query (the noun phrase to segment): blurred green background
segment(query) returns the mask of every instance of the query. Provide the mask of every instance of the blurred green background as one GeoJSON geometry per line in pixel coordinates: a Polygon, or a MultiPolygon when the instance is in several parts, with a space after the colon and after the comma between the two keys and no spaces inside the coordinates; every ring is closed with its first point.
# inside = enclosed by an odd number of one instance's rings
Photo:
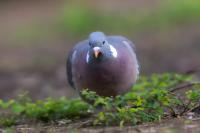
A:
{"type": "Polygon", "coordinates": [[[162,0],[109,0],[111,1],[103,0],[99,1],[89,0],[46,0],[42,1],[38,0],[31,1],[21,0],[2,0],[0,3],[0,98],[6,99],[14,97],[23,91],[29,91],[32,98],[37,99],[48,97],[58,97],[63,96],[74,97],[75,93],[67,84],[65,68],[65,64],[68,51],[79,41],[87,38],[90,32],[98,30],[102,31],[109,35],[113,34],[118,35],[123,35],[127,37],[135,43],[137,53],[141,68],[141,73],[147,75],[154,73],[171,72],[179,72],[184,73],[192,70],[196,70],[200,68],[200,0],[170,0],[166,1],[162,0]]]}

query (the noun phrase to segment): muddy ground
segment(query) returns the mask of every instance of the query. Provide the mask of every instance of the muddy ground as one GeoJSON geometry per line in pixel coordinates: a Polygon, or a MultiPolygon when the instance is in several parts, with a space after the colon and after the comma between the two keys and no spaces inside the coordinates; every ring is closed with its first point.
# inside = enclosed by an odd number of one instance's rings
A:
{"type": "Polygon", "coordinates": [[[200,120],[199,118],[191,119],[175,118],[177,119],[164,120],[160,122],[148,123],[137,126],[118,127],[81,127],[82,123],[84,122],[80,122],[68,125],[62,123],[66,123],[64,121],[60,122],[60,125],[51,124],[47,124],[21,125],[9,128],[0,129],[1,132],[10,131],[10,132],[15,131],[19,132],[20,133],[34,133],[39,132],[44,133],[42,132],[53,133],[80,133],[125,133],[123,132],[132,133],[189,133],[187,132],[193,133],[197,133],[200,131],[200,127],[199,126],[200,120]]]}

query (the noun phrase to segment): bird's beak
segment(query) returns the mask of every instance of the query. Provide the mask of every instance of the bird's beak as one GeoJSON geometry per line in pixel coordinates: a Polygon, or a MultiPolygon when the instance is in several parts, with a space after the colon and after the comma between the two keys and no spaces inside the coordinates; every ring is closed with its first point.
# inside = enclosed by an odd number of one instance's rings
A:
{"type": "Polygon", "coordinates": [[[94,50],[94,54],[95,58],[98,58],[100,56],[101,52],[99,47],[94,47],[93,50],[94,50]]]}
{"type": "Polygon", "coordinates": [[[100,53],[99,51],[94,51],[95,58],[98,58],[100,53]]]}

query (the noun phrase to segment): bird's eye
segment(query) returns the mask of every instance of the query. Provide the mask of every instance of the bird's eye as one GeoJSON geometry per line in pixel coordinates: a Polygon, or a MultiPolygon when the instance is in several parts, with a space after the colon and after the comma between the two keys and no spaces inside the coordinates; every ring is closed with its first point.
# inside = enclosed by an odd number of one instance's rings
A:
{"type": "Polygon", "coordinates": [[[103,44],[105,44],[105,41],[103,41],[103,44]]]}

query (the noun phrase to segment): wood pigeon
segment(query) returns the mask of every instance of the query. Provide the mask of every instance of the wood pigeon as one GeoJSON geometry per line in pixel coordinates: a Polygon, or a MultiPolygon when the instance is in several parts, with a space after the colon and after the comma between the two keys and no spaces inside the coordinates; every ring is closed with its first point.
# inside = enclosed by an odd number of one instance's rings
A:
{"type": "Polygon", "coordinates": [[[121,36],[107,36],[101,32],[93,32],[89,35],[88,39],[80,42],[72,49],[68,56],[67,63],[67,75],[69,84],[79,92],[84,89],[88,89],[95,92],[101,96],[114,96],[125,93],[130,90],[135,83],[138,77],[139,72],[138,67],[138,62],[133,47],[133,43],[125,37],[121,36]]]}

